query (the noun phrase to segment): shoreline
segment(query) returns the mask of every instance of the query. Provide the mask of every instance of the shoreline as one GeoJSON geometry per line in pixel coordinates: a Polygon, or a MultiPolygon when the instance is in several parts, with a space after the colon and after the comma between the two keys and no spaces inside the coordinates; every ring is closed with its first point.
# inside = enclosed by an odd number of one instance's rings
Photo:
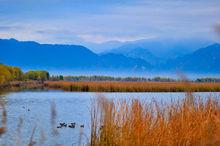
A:
{"type": "Polygon", "coordinates": [[[111,93],[120,92],[220,92],[220,83],[206,83],[184,82],[111,82],[107,81],[91,82],[83,82],[61,81],[43,81],[45,82],[37,81],[15,81],[0,87],[0,91],[13,91],[32,90],[36,90],[40,89],[45,90],[59,90],[73,92],[107,92],[105,93],[113,92],[111,93]]]}

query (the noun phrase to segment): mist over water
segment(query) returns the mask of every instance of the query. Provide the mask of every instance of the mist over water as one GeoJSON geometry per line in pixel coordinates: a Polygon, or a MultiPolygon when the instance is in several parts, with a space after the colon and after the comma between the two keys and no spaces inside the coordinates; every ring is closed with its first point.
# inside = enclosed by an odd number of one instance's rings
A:
{"type": "Polygon", "coordinates": [[[183,75],[189,79],[194,79],[206,77],[211,77],[216,78],[214,77],[219,77],[219,74],[201,73],[193,73],[175,72],[145,72],[127,71],[120,71],[122,72],[116,71],[85,71],[67,70],[55,70],[51,69],[53,70],[49,70],[50,74],[52,75],[56,75],[73,76],[94,76],[92,75],[103,76],[120,77],[142,77],[146,78],[163,77],[177,79],[181,78],[180,77],[180,74],[183,75]]]}

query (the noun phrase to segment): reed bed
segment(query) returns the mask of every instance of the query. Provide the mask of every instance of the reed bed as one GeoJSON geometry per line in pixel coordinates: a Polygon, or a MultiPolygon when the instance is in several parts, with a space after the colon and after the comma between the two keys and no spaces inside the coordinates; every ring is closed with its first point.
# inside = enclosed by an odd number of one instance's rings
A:
{"type": "Polygon", "coordinates": [[[92,146],[160,146],[216,146],[220,145],[220,107],[219,100],[211,98],[212,97],[206,99],[196,98],[191,94],[187,94],[185,99],[176,101],[165,105],[160,104],[154,101],[148,104],[144,103],[137,99],[125,100],[119,100],[113,101],[102,97],[94,102],[91,114],[91,136],[89,145],[92,146]]]}
{"type": "Polygon", "coordinates": [[[183,82],[78,82],[58,81],[48,81],[44,83],[44,87],[51,89],[58,89],[68,91],[92,92],[189,92],[187,91],[194,92],[220,92],[220,83],[203,83],[183,82]]]}

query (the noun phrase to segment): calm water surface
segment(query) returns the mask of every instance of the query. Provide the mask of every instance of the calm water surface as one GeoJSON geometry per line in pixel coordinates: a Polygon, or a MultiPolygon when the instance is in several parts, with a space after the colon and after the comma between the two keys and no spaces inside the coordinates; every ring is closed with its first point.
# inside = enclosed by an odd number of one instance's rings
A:
{"type": "MultiPolygon", "coordinates": [[[[76,145],[78,144],[80,132],[82,133],[82,145],[88,141],[90,128],[90,113],[91,103],[93,99],[99,97],[97,96],[103,95],[109,98],[123,99],[132,98],[138,98],[145,101],[150,101],[153,99],[159,101],[170,101],[170,99],[179,99],[184,97],[186,93],[100,93],[89,93],[73,92],[51,91],[28,91],[24,92],[17,92],[9,93],[4,95],[0,95],[2,100],[6,100],[7,120],[7,133],[0,137],[0,144],[13,145],[27,145],[31,136],[32,131],[36,126],[36,130],[34,134],[34,140],[37,141],[37,145],[52,146],[62,144],[66,146],[76,145]],[[57,115],[55,128],[58,130],[58,135],[52,135],[51,116],[51,102],[55,103],[57,115]],[[75,129],[67,128],[58,129],[56,128],[59,124],[59,122],[64,122],[68,123],[75,122],[77,124],[75,129]],[[21,124],[21,128],[18,128],[19,118],[23,118],[23,123],[21,124]],[[80,128],[81,123],[85,125],[85,128],[80,128]],[[44,139],[44,143],[40,143],[41,139],[44,139]]],[[[198,93],[194,94],[197,96],[205,97],[209,96],[220,97],[220,92],[216,93],[198,93]]]]}

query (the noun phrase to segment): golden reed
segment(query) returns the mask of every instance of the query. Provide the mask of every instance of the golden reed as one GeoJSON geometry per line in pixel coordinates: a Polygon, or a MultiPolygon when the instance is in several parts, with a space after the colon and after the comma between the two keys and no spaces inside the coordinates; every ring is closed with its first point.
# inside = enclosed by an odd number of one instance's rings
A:
{"type": "Polygon", "coordinates": [[[137,99],[123,100],[112,100],[101,97],[93,104],[91,115],[91,136],[89,145],[94,146],[216,146],[220,145],[220,107],[219,100],[209,97],[205,99],[194,97],[192,94],[188,93],[184,99],[173,102],[163,105],[153,101],[151,103],[147,104],[137,99]]]}
{"type": "Polygon", "coordinates": [[[51,89],[59,89],[67,91],[91,92],[189,92],[187,91],[196,92],[220,92],[220,83],[205,83],[181,82],[79,82],[59,81],[48,81],[44,83],[44,87],[51,89]]]}

